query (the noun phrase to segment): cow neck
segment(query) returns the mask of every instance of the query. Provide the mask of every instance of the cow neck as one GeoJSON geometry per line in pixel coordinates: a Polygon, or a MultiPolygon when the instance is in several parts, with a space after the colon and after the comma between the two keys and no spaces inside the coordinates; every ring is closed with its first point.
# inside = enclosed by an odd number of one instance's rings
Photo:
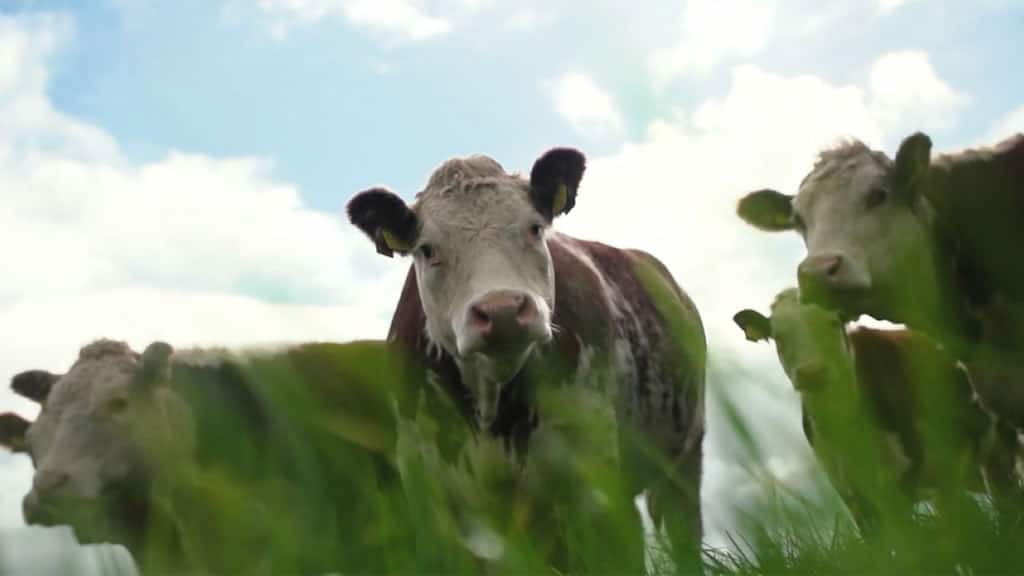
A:
{"type": "Polygon", "coordinates": [[[955,357],[967,362],[972,354],[972,343],[979,336],[979,327],[976,319],[972,317],[972,310],[982,304],[987,290],[977,270],[960,248],[952,234],[945,230],[934,215],[934,211],[927,200],[922,200],[922,215],[932,233],[933,244],[936,248],[932,256],[935,273],[935,301],[921,313],[918,318],[908,318],[906,324],[929,335],[934,341],[941,342],[955,357]]]}

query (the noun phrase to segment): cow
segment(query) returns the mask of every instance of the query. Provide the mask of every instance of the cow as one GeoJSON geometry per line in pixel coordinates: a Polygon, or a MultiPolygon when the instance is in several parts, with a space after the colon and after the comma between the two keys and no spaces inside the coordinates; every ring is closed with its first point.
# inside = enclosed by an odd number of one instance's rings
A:
{"type": "Polygon", "coordinates": [[[933,338],[969,367],[975,387],[986,403],[1018,428],[1024,427],[1024,270],[1014,247],[1021,245],[1019,223],[1024,217],[1024,135],[1019,134],[992,147],[930,158],[931,140],[917,132],[903,140],[894,160],[856,140],[823,151],[794,196],[767,189],[750,193],[739,202],[738,213],[746,222],[766,231],[796,230],[803,237],[808,253],[797,269],[802,298],[841,311],[846,319],[865,315],[906,325],[933,338]]]}
{"type": "Polygon", "coordinates": [[[98,340],[83,347],[69,371],[61,375],[35,369],[13,377],[12,390],[41,404],[39,416],[31,423],[12,413],[0,415],[0,444],[31,456],[35,469],[31,490],[22,500],[26,523],[45,526],[70,525],[80,543],[105,542],[125,545],[142,570],[164,573],[208,570],[215,573],[416,572],[410,555],[393,553],[411,547],[413,539],[401,483],[391,457],[396,441],[395,408],[411,403],[401,390],[416,390],[407,379],[417,377],[393,346],[383,342],[311,343],[276,350],[237,354],[222,350],[175,350],[163,342],[152,343],[140,355],[120,341],[98,340]]]}
{"type": "Polygon", "coordinates": [[[412,262],[394,313],[388,337],[418,357],[460,407],[462,418],[484,437],[505,442],[510,459],[529,460],[538,432],[558,417],[539,402],[545,391],[566,387],[592,390],[614,403],[622,468],[635,494],[647,490],[652,513],[679,547],[696,560],[701,534],[700,500],[706,343],[698,309],[660,261],[649,253],[578,239],[551,229],[554,219],[573,210],[585,166],[585,156],[576,149],[554,148],[539,156],[527,178],[506,172],[498,162],[484,154],[450,159],[435,169],[411,205],[386,188],[376,187],[357,193],[347,204],[348,219],[371,239],[380,254],[411,256],[412,262]]]}
{"type": "Polygon", "coordinates": [[[875,534],[880,512],[932,499],[941,500],[971,491],[989,494],[1000,509],[1020,497],[1015,470],[1019,448],[1016,433],[979,403],[964,368],[927,336],[904,329],[879,329],[845,326],[839,314],[812,304],[801,303],[797,289],[782,291],[772,304],[770,318],[748,308],[733,317],[750,341],[774,340],[780,364],[800,396],[804,434],[864,535],[875,534]]]}

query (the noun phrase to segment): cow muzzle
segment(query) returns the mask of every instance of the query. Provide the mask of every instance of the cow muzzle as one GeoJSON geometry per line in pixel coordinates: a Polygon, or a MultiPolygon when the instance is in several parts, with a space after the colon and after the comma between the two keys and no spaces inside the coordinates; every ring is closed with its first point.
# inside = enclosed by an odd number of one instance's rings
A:
{"type": "Polygon", "coordinates": [[[839,253],[824,253],[807,257],[798,267],[798,278],[801,294],[801,300],[831,308],[840,306],[850,299],[859,297],[871,289],[870,277],[863,268],[839,253]]]}
{"type": "Polygon", "coordinates": [[[59,518],[61,509],[60,501],[68,499],[63,494],[70,478],[68,474],[63,472],[43,470],[45,471],[37,471],[33,478],[33,485],[31,490],[24,498],[22,502],[22,509],[25,522],[30,525],[54,526],[61,523],[59,518]]]}
{"type": "Polygon", "coordinates": [[[534,342],[550,339],[550,329],[546,315],[541,312],[534,297],[526,292],[513,290],[498,290],[487,293],[470,303],[465,314],[464,324],[458,339],[459,354],[463,355],[478,353],[497,356],[516,355],[522,352],[534,342]]]}

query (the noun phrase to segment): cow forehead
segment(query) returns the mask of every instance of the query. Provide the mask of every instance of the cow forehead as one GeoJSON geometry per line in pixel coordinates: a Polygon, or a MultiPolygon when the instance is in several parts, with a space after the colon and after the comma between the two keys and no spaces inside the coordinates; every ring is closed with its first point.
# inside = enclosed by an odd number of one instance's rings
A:
{"type": "Polygon", "coordinates": [[[107,356],[100,358],[91,358],[78,361],[71,368],[55,385],[47,401],[47,407],[57,410],[79,402],[85,402],[94,396],[118,389],[133,382],[138,369],[138,364],[134,359],[126,356],[107,356]]]}
{"type": "Polygon", "coordinates": [[[822,152],[812,171],[801,182],[795,204],[797,212],[808,212],[814,204],[825,201],[838,201],[844,198],[849,198],[853,192],[866,189],[885,181],[893,164],[883,153],[871,150],[859,142],[822,152]]]}
{"type": "Polygon", "coordinates": [[[415,207],[416,214],[426,223],[449,232],[463,231],[470,233],[507,226],[537,212],[530,201],[528,184],[520,178],[507,176],[494,178],[480,178],[465,180],[443,187],[428,189],[419,195],[415,207]]]}

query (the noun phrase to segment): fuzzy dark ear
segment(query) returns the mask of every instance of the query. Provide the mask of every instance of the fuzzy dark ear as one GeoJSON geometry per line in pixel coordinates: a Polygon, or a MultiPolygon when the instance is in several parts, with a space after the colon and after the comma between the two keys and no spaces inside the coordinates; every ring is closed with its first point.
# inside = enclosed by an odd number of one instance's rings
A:
{"type": "Polygon", "coordinates": [[[762,189],[748,194],[739,201],[737,208],[737,215],[752,226],[765,231],[778,231],[793,230],[794,224],[792,202],[795,197],[769,189],[762,189]]]}
{"type": "Polygon", "coordinates": [[[892,177],[892,186],[894,194],[906,200],[912,200],[918,191],[918,185],[924,181],[924,177],[930,164],[930,155],[932,143],[929,137],[923,133],[917,132],[902,140],[896,155],[892,177]]]}
{"type": "Polygon", "coordinates": [[[161,341],[157,341],[150,344],[142,353],[142,381],[149,383],[160,382],[165,381],[169,378],[173,348],[167,343],[161,341]]]}
{"type": "Polygon", "coordinates": [[[383,188],[372,188],[356,194],[347,204],[347,213],[350,221],[374,241],[378,253],[390,257],[396,252],[404,254],[410,252],[419,234],[419,223],[415,214],[398,195],[383,188]]]}
{"type": "Polygon", "coordinates": [[[27,447],[25,437],[27,431],[31,423],[15,413],[7,413],[0,414],[0,445],[5,447],[13,452],[25,452],[27,447]]]}
{"type": "Polygon", "coordinates": [[[749,309],[744,309],[734,315],[733,320],[744,332],[746,339],[753,342],[770,339],[772,335],[770,320],[759,312],[749,309]]]}
{"type": "Polygon", "coordinates": [[[550,221],[558,215],[568,213],[574,206],[578,188],[585,169],[586,159],[580,151],[570,148],[555,148],[548,151],[535,161],[530,174],[530,197],[537,210],[550,221]]]}
{"type": "Polygon", "coordinates": [[[17,374],[12,378],[10,386],[13,391],[22,396],[39,403],[43,403],[47,397],[51,388],[61,377],[43,370],[31,370],[17,374]]]}

